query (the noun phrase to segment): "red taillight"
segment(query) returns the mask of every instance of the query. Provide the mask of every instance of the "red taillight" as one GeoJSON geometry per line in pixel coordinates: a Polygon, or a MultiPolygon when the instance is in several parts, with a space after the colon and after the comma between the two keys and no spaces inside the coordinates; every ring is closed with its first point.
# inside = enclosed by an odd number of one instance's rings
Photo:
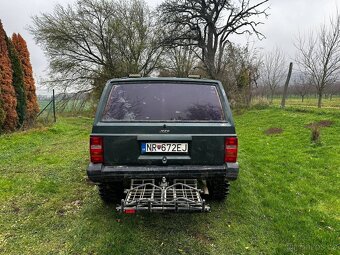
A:
{"type": "Polygon", "coordinates": [[[133,208],[129,208],[131,209],[124,209],[124,213],[127,214],[135,214],[136,212],[137,211],[133,208]]]}
{"type": "Polygon", "coordinates": [[[104,155],[103,146],[103,138],[101,137],[95,136],[91,136],[90,139],[90,150],[91,162],[94,163],[103,163],[103,158],[104,160],[103,153],[104,155]]]}
{"type": "Polygon", "coordinates": [[[238,138],[236,137],[228,137],[226,138],[225,139],[225,162],[231,163],[235,163],[237,161],[238,145],[238,138]]]}

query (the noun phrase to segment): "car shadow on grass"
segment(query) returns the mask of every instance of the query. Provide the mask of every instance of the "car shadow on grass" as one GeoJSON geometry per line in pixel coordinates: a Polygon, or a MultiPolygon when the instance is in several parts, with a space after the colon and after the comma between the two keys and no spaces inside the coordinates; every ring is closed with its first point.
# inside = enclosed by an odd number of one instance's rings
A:
{"type": "MultiPolygon", "coordinates": [[[[185,212],[176,213],[174,212],[155,212],[151,213],[147,212],[141,212],[131,215],[123,214],[115,211],[115,206],[104,206],[106,212],[105,215],[111,215],[110,217],[105,219],[105,221],[114,221],[116,225],[119,225],[121,232],[128,233],[133,236],[138,240],[138,244],[135,242],[131,244],[135,247],[139,247],[139,251],[143,253],[154,254],[210,254],[209,247],[213,246],[213,240],[209,237],[205,231],[209,226],[210,219],[212,215],[209,213],[185,212]]],[[[132,246],[130,250],[126,250],[127,254],[133,250],[132,246]]]]}
{"type": "Polygon", "coordinates": [[[84,206],[77,216],[78,220],[72,222],[72,231],[69,233],[72,239],[72,243],[70,247],[73,252],[81,254],[113,254],[211,254],[211,249],[214,245],[214,240],[210,237],[206,231],[213,220],[212,213],[181,213],[163,212],[157,213],[139,212],[135,214],[123,214],[116,211],[116,205],[106,205],[101,202],[99,198],[94,200],[87,198],[84,202],[84,206]]]}

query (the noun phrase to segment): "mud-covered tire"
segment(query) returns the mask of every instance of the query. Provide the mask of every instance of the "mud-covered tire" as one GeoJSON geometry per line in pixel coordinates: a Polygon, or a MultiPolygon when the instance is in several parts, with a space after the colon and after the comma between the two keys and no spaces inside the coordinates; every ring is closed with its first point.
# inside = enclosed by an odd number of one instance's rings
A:
{"type": "Polygon", "coordinates": [[[228,194],[229,194],[229,189],[230,185],[229,181],[224,178],[220,178],[218,179],[213,179],[208,181],[207,186],[208,184],[209,194],[209,198],[213,200],[217,200],[221,201],[226,199],[228,194]]]}
{"type": "Polygon", "coordinates": [[[99,185],[98,183],[98,188],[99,194],[103,202],[107,204],[115,203],[119,203],[122,198],[123,198],[124,192],[123,184],[119,183],[100,183],[99,185]]]}

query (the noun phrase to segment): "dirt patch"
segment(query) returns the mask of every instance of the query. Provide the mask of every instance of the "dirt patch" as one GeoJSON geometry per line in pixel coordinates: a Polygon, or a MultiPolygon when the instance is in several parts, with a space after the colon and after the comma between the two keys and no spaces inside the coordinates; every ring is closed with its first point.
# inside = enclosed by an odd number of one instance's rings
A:
{"type": "Polygon", "coordinates": [[[20,211],[20,209],[16,204],[12,203],[12,207],[11,205],[12,209],[12,211],[14,214],[18,214],[20,211]]]}
{"type": "Polygon", "coordinates": [[[330,120],[321,120],[321,121],[310,123],[304,126],[307,128],[320,127],[328,127],[332,126],[334,122],[330,120]]]}
{"type": "Polygon", "coordinates": [[[265,134],[268,135],[279,134],[283,132],[283,130],[284,129],[280,128],[272,127],[274,128],[270,128],[264,131],[265,134]]]}
{"type": "Polygon", "coordinates": [[[75,213],[80,210],[80,209],[82,205],[82,201],[80,200],[76,200],[69,203],[67,204],[62,208],[58,210],[57,211],[56,213],[60,216],[66,216],[64,215],[75,213]]]}
{"type": "Polygon", "coordinates": [[[198,232],[194,234],[194,238],[199,241],[199,242],[204,244],[207,245],[211,244],[212,241],[210,237],[206,236],[206,235],[199,232],[198,232]]]}

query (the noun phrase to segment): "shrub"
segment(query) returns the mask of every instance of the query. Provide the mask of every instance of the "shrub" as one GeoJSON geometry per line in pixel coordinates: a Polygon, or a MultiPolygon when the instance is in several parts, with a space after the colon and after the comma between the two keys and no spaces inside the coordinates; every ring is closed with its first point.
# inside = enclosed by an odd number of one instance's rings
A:
{"type": "Polygon", "coordinates": [[[17,102],[15,90],[12,84],[12,68],[8,53],[7,42],[6,44],[7,37],[0,20],[0,91],[1,89],[0,99],[2,106],[2,108],[5,113],[5,117],[2,124],[2,129],[6,131],[13,131],[17,128],[18,118],[16,110],[17,102]]]}
{"type": "Polygon", "coordinates": [[[260,97],[252,101],[252,108],[257,109],[264,109],[268,108],[270,104],[268,100],[266,98],[260,97]]]}
{"type": "Polygon", "coordinates": [[[12,41],[17,52],[23,69],[23,73],[24,87],[26,98],[26,110],[25,125],[28,126],[32,125],[36,117],[39,112],[39,107],[37,99],[36,92],[35,81],[34,81],[32,68],[30,60],[30,55],[27,46],[26,41],[22,38],[20,34],[13,34],[12,41]]]}
{"type": "Polygon", "coordinates": [[[311,127],[311,142],[315,143],[316,144],[320,144],[321,140],[320,133],[320,127],[317,125],[315,125],[311,127]]]}
{"type": "Polygon", "coordinates": [[[5,117],[5,113],[2,107],[2,104],[0,100],[0,133],[1,135],[2,127],[5,117]]]}
{"type": "Polygon", "coordinates": [[[16,110],[18,115],[18,127],[22,126],[25,118],[26,108],[26,99],[24,87],[23,72],[22,66],[17,52],[15,49],[13,44],[10,38],[7,38],[7,42],[9,57],[11,61],[12,69],[12,83],[16,92],[17,104],[16,110]]]}

